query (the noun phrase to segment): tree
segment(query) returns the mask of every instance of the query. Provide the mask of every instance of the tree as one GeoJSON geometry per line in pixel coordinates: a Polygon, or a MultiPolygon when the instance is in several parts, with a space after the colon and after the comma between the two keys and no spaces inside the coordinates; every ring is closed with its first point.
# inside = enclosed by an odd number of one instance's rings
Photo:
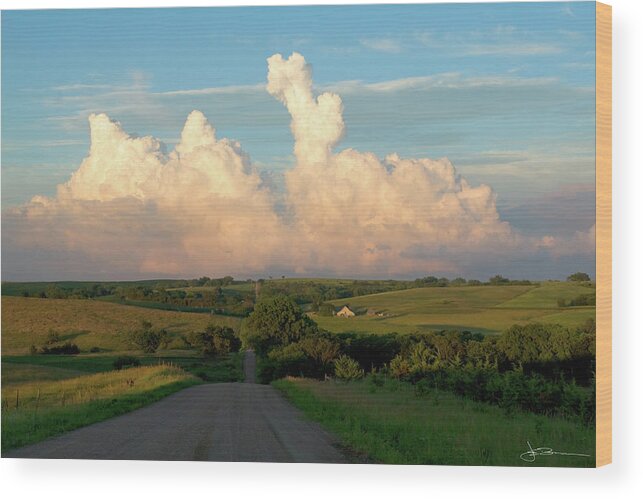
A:
{"type": "Polygon", "coordinates": [[[317,331],[317,326],[301,309],[292,299],[283,295],[279,295],[262,301],[256,305],[254,310],[247,319],[244,334],[244,343],[256,349],[261,353],[266,352],[273,347],[287,345],[317,331]]]}
{"type": "Polygon", "coordinates": [[[163,335],[160,333],[153,330],[150,322],[144,320],[141,324],[141,329],[132,333],[131,338],[132,343],[141,349],[146,353],[154,353],[159,347],[163,339],[163,335]]]}
{"type": "Polygon", "coordinates": [[[46,291],[46,297],[49,298],[58,299],[62,299],[67,297],[67,294],[64,289],[61,288],[54,284],[50,284],[47,288],[46,291]]]}
{"type": "Polygon", "coordinates": [[[334,370],[336,378],[347,381],[359,379],[364,376],[364,372],[357,361],[345,355],[341,355],[334,363],[334,370]]]}
{"type": "Polygon", "coordinates": [[[501,275],[496,275],[490,278],[489,279],[489,283],[493,285],[507,284],[511,281],[507,278],[506,278],[501,275]]]}
{"type": "Polygon", "coordinates": [[[194,346],[201,348],[203,355],[220,355],[239,351],[242,343],[232,328],[228,327],[209,325],[205,331],[194,333],[190,339],[190,343],[194,346]]]}
{"type": "Polygon", "coordinates": [[[206,286],[211,280],[212,279],[206,276],[203,276],[197,280],[197,285],[201,287],[206,286]]]}
{"type": "Polygon", "coordinates": [[[318,375],[327,373],[331,364],[338,356],[340,352],[340,344],[333,338],[329,338],[317,333],[317,335],[306,337],[298,342],[302,351],[306,356],[309,361],[314,367],[314,372],[318,375]]]}
{"type": "Polygon", "coordinates": [[[318,312],[320,316],[333,316],[335,313],[335,306],[329,303],[321,303],[323,304],[319,305],[318,312]]]}
{"type": "Polygon", "coordinates": [[[573,274],[572,274],[567,277],[567,281],[574,282],[586,282],[591,280],[589,275],[586,273],[581,272],[577,272],[573,274]]]}

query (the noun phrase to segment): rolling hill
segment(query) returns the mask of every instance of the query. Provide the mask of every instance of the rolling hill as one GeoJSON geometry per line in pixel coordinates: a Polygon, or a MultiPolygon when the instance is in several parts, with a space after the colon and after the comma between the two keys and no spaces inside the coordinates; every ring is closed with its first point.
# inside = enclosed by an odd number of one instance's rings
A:
{"type": "Polygon", "coordinates": [[[465,330],[484,333],[498,333],[514,324],[522,324],[530,322],[558,323],[568,326],[578,325],[595,316],[595,307],[559,307],[558,299],[568,300],[581,295],[594,293],[592,284],[561,282],[544,282],[539,284],[520,286],[464,286],[419,288],[368,295],[331,301],[337,307],[347,305],[357,313],[356,317],[345,318],[311,315],[321,327],[332,332],[408,332],[450,329],[465,330]]]}

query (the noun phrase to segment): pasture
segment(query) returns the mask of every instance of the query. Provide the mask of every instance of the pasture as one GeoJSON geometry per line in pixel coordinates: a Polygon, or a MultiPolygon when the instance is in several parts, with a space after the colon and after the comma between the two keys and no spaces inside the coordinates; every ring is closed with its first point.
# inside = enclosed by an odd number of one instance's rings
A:
{"type": "Polygon", "coordinates": [[[572,327],[576,326],[595,316],[595,307],[559,307],[558,299],[568,299],[595,292],[592,285],[582,283],[560,282],[544,282],[532,285],[498,286],[428,287],[388,292],[330,301],[336,307],[348,305],[359,314],[352,318],[328,317],[312,314],[312,318],[324,329],[334,332],[369,332],[373,333],[406,332],[452,329],[484,333],[499,333],[514,324],[525,324],[531,322],[556,323],[572,327]],[[382,316],[366,314],[368,309],[382,316]]]}
{"type": "Polygon", "coordinates": [[[31,345],[40,346],[45,342],[50,331],[58,333],[62,341],[70,341],[78,345],[82,352],[95,347],[103,351],[125,351],[132,348],[127,339],[130,332],[140,328],[142,321],[149,321],[155,328],[167,330],[171,337],[178,338],[182,334],[203,329],[210,324],[228,326],[238,330],[240,319],[233,317],[206,314],[168,311],[109,303],[97,300],[79,299],[49,299],[2,296],[2,354],[26,354],[31,345]]]}

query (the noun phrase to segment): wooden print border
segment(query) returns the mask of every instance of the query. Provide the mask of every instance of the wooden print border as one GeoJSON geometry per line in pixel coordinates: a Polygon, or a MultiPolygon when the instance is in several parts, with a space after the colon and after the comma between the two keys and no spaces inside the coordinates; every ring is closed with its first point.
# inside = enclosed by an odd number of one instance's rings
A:
{"type": "Polygon", "coordinates": [[[611,463],[612,459],[612,313],[611,269],[612,265],[612,230],[611,226],[612,208],[611,196],[612,184],[612,6],[596,2],[596,288],[597,296],[596,319],[597,328],[596,347],[597,364],[596,369],[596,465],[600,466],[611,463]]]}

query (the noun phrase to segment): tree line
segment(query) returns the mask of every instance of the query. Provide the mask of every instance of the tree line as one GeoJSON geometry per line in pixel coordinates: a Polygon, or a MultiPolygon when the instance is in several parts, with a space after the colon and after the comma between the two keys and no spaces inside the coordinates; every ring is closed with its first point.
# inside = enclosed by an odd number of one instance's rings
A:
{"type": "Polygon", "coordinates": [[[392,333],[383,335],[356,333],[331,334],[320,329],[290,297],[276,296],[259,302],[242,327],[241,336],[244,345],[255,349],[258,355],[258,377],[263,383],[289,375],[322,379],[333,377],[340,379],[354,379],[366,376],[375,383],[383,376],[414,384],[419,391],[430,389],[445,389],[473,399],[495,404],[510,410],[518,409],[547,414],[557,414],[592,424],[594,420],[595,322],[591,320],[576,328],[567,328],[559,325],[539,324],[515,325],[496,336],[460,331],[447,331],[407,334],[392,333]]]}

